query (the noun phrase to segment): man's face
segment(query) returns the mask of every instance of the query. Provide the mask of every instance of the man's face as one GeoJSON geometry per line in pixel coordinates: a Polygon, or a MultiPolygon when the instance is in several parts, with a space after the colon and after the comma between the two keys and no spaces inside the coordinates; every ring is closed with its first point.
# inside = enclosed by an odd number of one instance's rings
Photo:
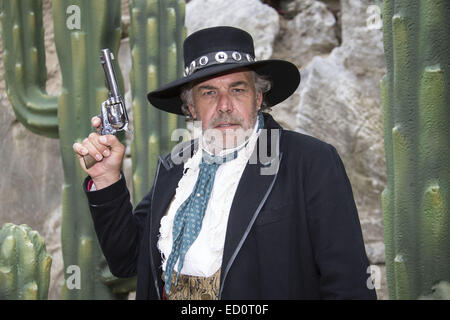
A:
{"type": "Polygon", "coordinates": [[[236,147],[238,143],[242,140],[242,132],[252,130],[256,121],[257,112],[261,106],[262,100],[262,92],[256,93],[252,72],[247,70],[242,71],[240,70],[203,81],[197,84],[193,88],[193,96],[194,106],[189,105],[189,110],[196,120],[202,121],[202,126],[203,132],[208,131],[214,131],[223,137],[222,145],[226,148],[236,147]]]}

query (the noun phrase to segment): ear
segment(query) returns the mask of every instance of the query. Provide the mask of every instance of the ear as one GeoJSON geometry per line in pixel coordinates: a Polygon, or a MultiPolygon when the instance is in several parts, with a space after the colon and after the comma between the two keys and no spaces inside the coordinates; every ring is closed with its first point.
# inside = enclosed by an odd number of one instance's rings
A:
{"type": "Polygon", "coordinates": [[[263,95],[261,91],[260,90],[257,94],[256,98],[256,102],[257,110],[260,110],[262,105],[263,97],[263,95]]]}
{"type": "Polygon", "coordinates": [[[197,118],[196,110],[195,109],[192,105],[188,104],[187,106],[189,111],[191,114],[194,120],[198,119],[197,118]]]}

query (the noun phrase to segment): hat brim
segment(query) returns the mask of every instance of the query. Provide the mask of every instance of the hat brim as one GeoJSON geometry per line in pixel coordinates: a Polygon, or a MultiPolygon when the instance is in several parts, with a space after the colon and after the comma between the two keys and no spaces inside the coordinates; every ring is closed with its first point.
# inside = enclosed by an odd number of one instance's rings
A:
{"type": "Polygon", "coordinates": [[[180,97],[182,87],[190,82],[229,72],[235,69],[246,68],[253,70],[258,74],[268,76],[272,82],[271,90],[265,94],[265,99],[269,106],[274,106],[288,98],[297,88],[301,79],[300,73],[297,67],[293,64],[284,60],[265,60],[257,62],[221,64],[202,69],[188,76],[176,80],[167,84],[156,90],[150,92],[147,96],[148,100],[155,107],[166,112],[184,115],[181,109],[182,101],[180,97]]]}

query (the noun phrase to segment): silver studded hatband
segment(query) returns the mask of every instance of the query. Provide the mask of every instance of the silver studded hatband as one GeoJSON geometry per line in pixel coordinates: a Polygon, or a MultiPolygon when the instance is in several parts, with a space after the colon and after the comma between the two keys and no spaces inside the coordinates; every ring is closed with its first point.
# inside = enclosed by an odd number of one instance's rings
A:
{"type": "Polygon", "coordinates": [[[213,52],[202,56],[194,60],[186,66],[184,73],[184,78],[192,74],[196,71],[213,65],[224,64],[229,64],[231,63],[236,64],[253,62],[257,60],[250,54],[236,51],[220,51],[216,52],[213,52]]]}

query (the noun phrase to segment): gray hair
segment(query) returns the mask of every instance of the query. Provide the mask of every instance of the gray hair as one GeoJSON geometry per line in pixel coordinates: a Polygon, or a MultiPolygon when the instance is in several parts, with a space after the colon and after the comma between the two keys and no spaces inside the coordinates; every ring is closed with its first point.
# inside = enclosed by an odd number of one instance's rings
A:
{"type": "MultiPolygon", "coordinates": [[[[256,71],[251,71],[253,76],[255,91],[257,95],[261,91],[263,99],[260,111],[270,111],[271,106],[268,103],[265,98],[265,94],[272,89],[272,83],[268,76],[261,75],[255,72],[256,71]]],[[[192,90],[194,85],[195,84],[191,82],[181,88],[181,92],[180,97],[183,103],[182,104],[181,109],[184,115],[186,116],[186,120],[193,120],[192,114],[190,112],[187,105],[191,105],[195,107],[193,99],[193,94],[192,90]]]]}

